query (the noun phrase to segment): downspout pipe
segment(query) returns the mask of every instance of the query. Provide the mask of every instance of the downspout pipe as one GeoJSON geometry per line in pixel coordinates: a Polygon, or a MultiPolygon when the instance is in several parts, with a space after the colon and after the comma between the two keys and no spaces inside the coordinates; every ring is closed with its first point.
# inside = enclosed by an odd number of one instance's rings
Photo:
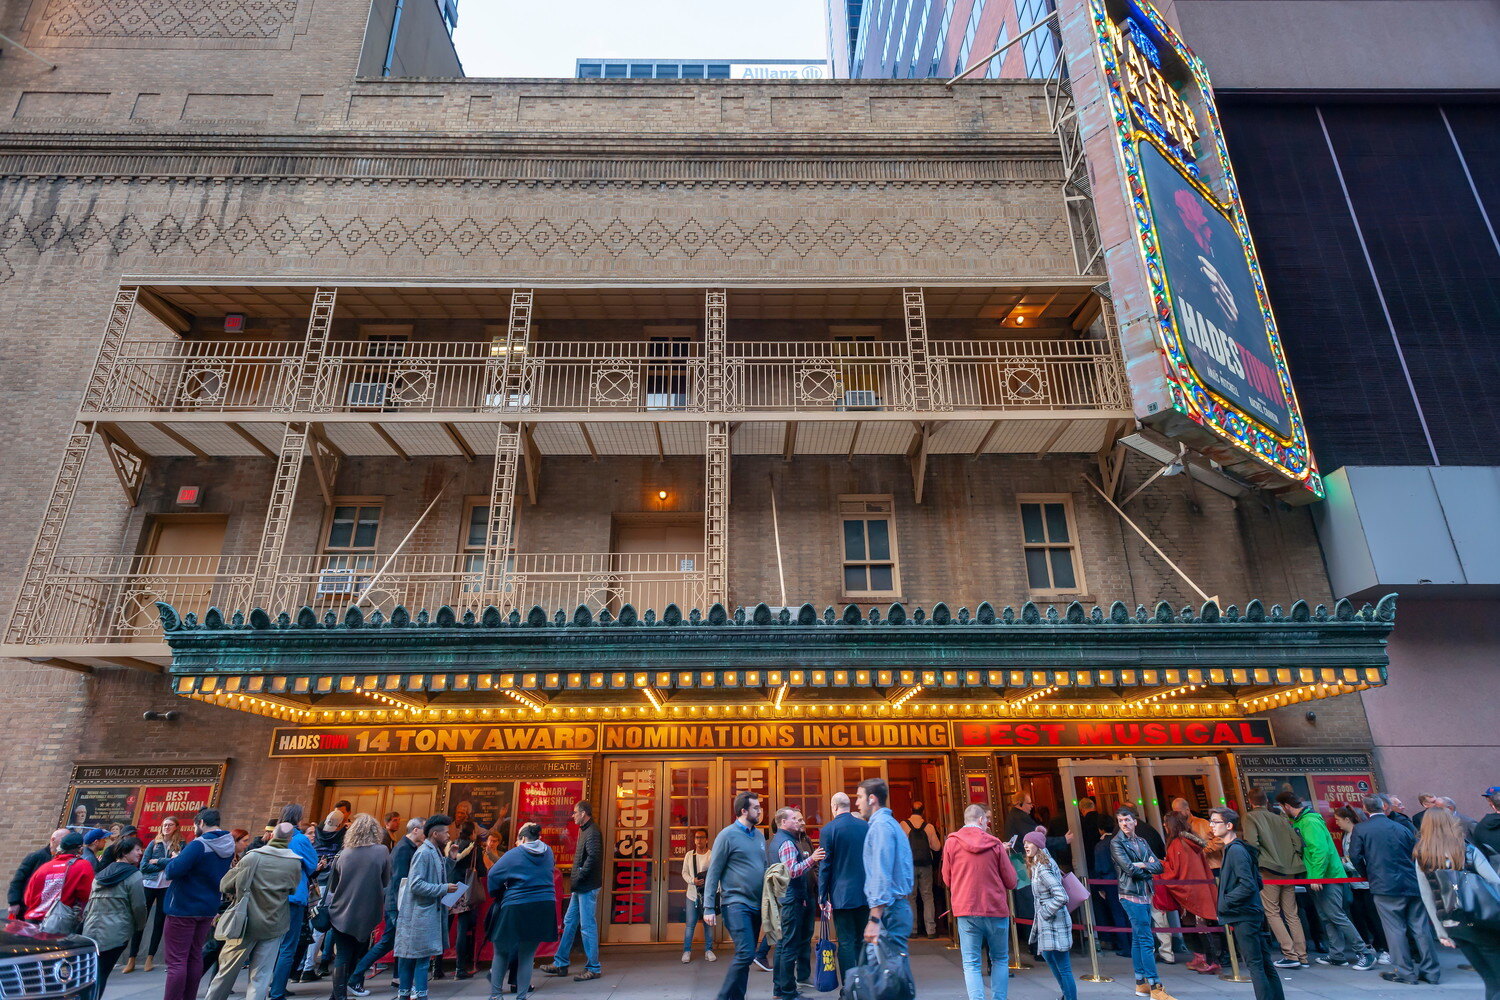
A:
{"type": "Polygon", "coordinates": [[[404,5],[404,0],[395,0],[395,5],[392,24],[386,53],[382,69],[382,77],[390,77],[395,53],[400,22],[404,5]]]}

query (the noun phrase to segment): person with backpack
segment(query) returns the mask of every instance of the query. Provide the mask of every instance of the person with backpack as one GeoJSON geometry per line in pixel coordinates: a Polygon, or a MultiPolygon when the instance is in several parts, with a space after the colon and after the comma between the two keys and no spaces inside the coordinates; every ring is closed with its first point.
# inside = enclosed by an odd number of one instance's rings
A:
{"type": "Polygon", "coordinates": [[[62,838],[56,855],[34,871],[28,883],[24,898],[24,919],[47,930],[60,927],[65,934],[76,931],[92,887],[94,874],[92,867],[82,856],[83,836],[77,832],[71,832],[62,838]]]}
{"type": "Polygon", "coordinates": [[[925,819],[923,802],[915,799],[911,806],[911,815],[900,824],[907,836],[913,859],[914,887],[909,899],[914,918],[918,910],[919,898],[927,938],[937,937],[937,913],[934,896],[934,878],[941,843],[936,827],[925,819]]]}
{"type": "Polygon", "coordinates": [[[94,941],[99,951],[95,997],[103,997],[109,976],[117,961],[145,925],[147,918],[146,897],[139,865],[144,847],[135,837],[124,837],[112,849],[113,857],[94,877],[81,932],[94,941]]]}
{"type": "Polygon", "coordinates": [[[1240,836],[1241,819],[1238,813],[1226,806],[1210,811],[1209,823],[1214,836],[1224,845],[1218,883],[1218,916],[1221,923],[1230,929],[1247,973],[1251,979],[1255,1000],[1285,1000],[1284,989],[1276,963],[1272,961],[1271,934],[1267,928],[1259,850],[1240,836]]]}
{"type": "Polygon", "coordinates": [[[1468,914],[1444,909],[1442,891],[1436,873],[1441,870],[1467,872],[1489,883],[1492,894],[1500,894],[1500,877],[1479,849],[1465,841],[1462,823],[1452,812],[1442,809],[1428,809],[1413,856],[1422,902],[1442,946],[1460,949],[1484,982],[1485,1000],[1500,1000],[1500,931],[1474,922],[1468,914]]]}

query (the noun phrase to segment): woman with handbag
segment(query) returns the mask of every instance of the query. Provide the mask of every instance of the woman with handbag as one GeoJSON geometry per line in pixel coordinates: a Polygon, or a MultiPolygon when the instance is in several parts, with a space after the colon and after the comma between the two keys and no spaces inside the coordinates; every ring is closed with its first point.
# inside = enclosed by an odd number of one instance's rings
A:
{"type": "MultiPolygon", "coordinates": [[[[1068,894],[1063,885],[1063,874],[1046,848],[1046,834],[1042,829],[1026,834],[1023,840],[1027,869],[1032,885],[1035,913],[1029,940],[1047,964],[1062,991],[1061,1000],[1077,1000],[1077,989],[1071,966],[1072,920],[1068,894]]],[[[1005,972],[997,961],[997,975],[1004,976],[1005,972]]]]}
{"type": "Polygon", "coordinates": [[[532,995],[532,972],[538,944],[558,940],[554,882],[555,861],[550,847],[540,840],[541,828],[538,823],[526,823],[518,830],[518,845],[508,851],[489,870],[487,881],[490,894],[501,897],[499,913],[493,923],[492,939],[494,946],[490,969],[491,1000],[501,1000],[503,977],[513,957],[517,963],[517,1000],[525,1000],[532,995]]]}
{"type": "MultiPolygon", "coordinates": [[[[145,848],[140,867],[143,879],[150,933],[143,971],[152,972],[155,956],[162,940],[165,912],[163,903],[170,881],[165,874],[166,864],[181,852],[183,844],[179,823],[174,815],[161,818],[157,834],[145,848]]],[[[144,929],[136,930],[132,939],[130,954],[121,974],[135,971],[144,929]]]]}
{"type": "Polygon", "coordinates": [[[138,936],[146,921],[145,895],[139,865],[144,847],[135,837],[125,837],[109,849],[113,858],[94,878],[82,928],[83,935],[93,940],[99,952],[96,996],[102,997],[110,974],[116,962],[129,945],[133,936],[138,936]]]}
{"type": "MultiPolygon", "coordinates": [[[[1164,819],[1166,834],[1166,856],[1163,862],[1163,878],[1157,882],[1153,899],[1156,908],[1165,912],[1178,911],[1182,914],[1182,927],[1215,927],[1217,918],[1215,877],[1208,864],[1202,839],[1192,832],[1189,818],[1173,810],[1164,819]]],[[[1221,971],[1223,956],[1219,933],[1204,933],[1196,936],[1198,945],[1186,967],[1199,974],[1214,975],[1221,971]]]]}
{"type": "Polygon", "coordinates": [[[1444,808],[1428,809],[1413,856],[1422,900],[1442,946],[1459,948],[1484,982],[1486,1000],[1500,1000],[1500,878],[1479,849],[1465,842],[1464,831],[1458,819],[1444,808]]]}
{"type": "Polygon", "coordinates": [[[346,1000],[349,974],[368,949],[376,926],[383,918],[385,894],[391,878],[391,855],[384,845],[384,830],[372,815],[361,813],[356,816],[347,828],[343,849],[334,860],[326,892],[325,908],[328,914],[333,956],[332,1000],[346,1000]]]}

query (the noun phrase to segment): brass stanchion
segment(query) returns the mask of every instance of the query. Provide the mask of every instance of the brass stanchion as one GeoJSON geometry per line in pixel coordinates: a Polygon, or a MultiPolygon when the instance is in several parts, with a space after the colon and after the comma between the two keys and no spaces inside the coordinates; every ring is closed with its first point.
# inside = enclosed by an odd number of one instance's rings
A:
{"type": "Polygon", "coordinates": [[[1085,982],[1104,983],[1114,982],[1113,978],[1101,974],[1098,959],[1096,933],[1095,929],[1096,923],[1092,911],[1092,896],[1083,902],[1085,922],[1085,931],[1087,935],[1091,967],[1091,974],[1080,976],[1079,980],[1085,982]]]}
{"type": "Polygon", "coordinates": [[[1218,977],[1221,981],[1240,983],[1252,983],[1251,979],[1241,974],[1232,928],[1223,924],[1227,941],[1231,965],[1231,974],[1220,973],[1218,977]]]}
{"type": "Polygon", "coordinates": [[[1021,961],[1019,944],[1018,927],[1016,920],[1016,910],[1014,900],[1014,890],[1008,890],[1009,906],[1011,917],[1009,922],[1010,938],[1010,954],[1009,969],[1013,971],[1028,970],[1033,967],[1029,964],[1021,961]]]}

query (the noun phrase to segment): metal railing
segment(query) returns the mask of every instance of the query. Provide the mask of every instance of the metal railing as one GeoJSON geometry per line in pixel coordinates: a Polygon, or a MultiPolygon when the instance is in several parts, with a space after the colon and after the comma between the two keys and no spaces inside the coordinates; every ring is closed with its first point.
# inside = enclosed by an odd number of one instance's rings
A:
{"type": "MultiPolygon", "coordinates": [[[[524,553],[514,556],[502,594],[483,594],[483,553],[477,553],[356,554],[286,555],[276,576],[270,611],[294,613],[302,606],[339,611],[357,601],[368,612],[378,607],[388,614],[398,605],[433,612],[445,605],[478,613],[487,603],[524,613],[534,606],[571,615],[579,604],[616,614],[628,602],[640,613],[675,603],[684,610],[704,605],[705,581],[703,553],[524,553]]],[[[209,607],[247,612],[254,603],[255,555],[150,556],[76,555],[57,558],[45,579],[41,609],[24,638],[26,643],[93,643],[162,640],[156,601],[168,602],[182,614],[193,613],[201,618],[209,607]]]]}
{"type": "Polygon", "coordinates": [[[224,412],[285,409],[292,398],[302,346],[298,341],[177,341],[125,340],[108,373],[101,409],[105,411],[142,410],[165,412],[224,412]]]}
{"type": "MultiPolygon", "coordinates": [[[[639,341],[535,341],[508,362],[486,342],[402,342],[331,341],[317,366],[313,410],[344,413],[433,412],[705,412],[706,359],[702,343],[639,341]],[[501,391],[507,366],[515,378],[501,391]]],[[[1031,410],[1118,408],[1129,406],[1118,352],[1104,340],[932,340],[929,352],[932,404],[936,409],[1031,410]]],[[[725,412],[848,412],[913,409],[913,364],[902,341],[814,342],[730,341],[726,349],[725,412]]],[[[291,407],[302,347],[296,342],[126,341],[107,375],[106,411],[203,412],[286,410],[291,407]]]]}
{"type": "Polygon", "coordinates": [[[934,341],[931,346],[934,368],[934,383],[940,385],[946,408],[989,410],[1039,409],[1056,410],[1125,408],[1131,405],[1123,375],[1113,347],[1103,340],[934,341]]]}
{"type": "Polygon", "coordinates": [[[151,555],[75,555],[57,557],[44,580],[41,601],[24,640],[28,643],[81,643],[161,640],[161,626],[155,602],[165,601],[184,613],[193,612],[201,617],[211,605],[230,610],[248,606],[254,582],[254,555],[155,556],[151,555]]]}
{"type": "Polygon", "coordinates": [[[475,552],[450,554],[412,553],[390,557],[379,555],[302,555],[286,557],[277,576],[275,604],[281,607],[343,608],[356,601],[367,610],[379,608],[388,613],[396,606],[433,611],[445,605],[460,610],[479,610],[488,604],[524,612],[535,606],[572,613],[579,604],[616,613],[627,602],[642,613],[649,608],[660,611],[673,602],[684,608],[701,606],[704,582],[703,553],[523,553],[513,556],[501,594],[484,594],[484,554],[475,552]]]}

